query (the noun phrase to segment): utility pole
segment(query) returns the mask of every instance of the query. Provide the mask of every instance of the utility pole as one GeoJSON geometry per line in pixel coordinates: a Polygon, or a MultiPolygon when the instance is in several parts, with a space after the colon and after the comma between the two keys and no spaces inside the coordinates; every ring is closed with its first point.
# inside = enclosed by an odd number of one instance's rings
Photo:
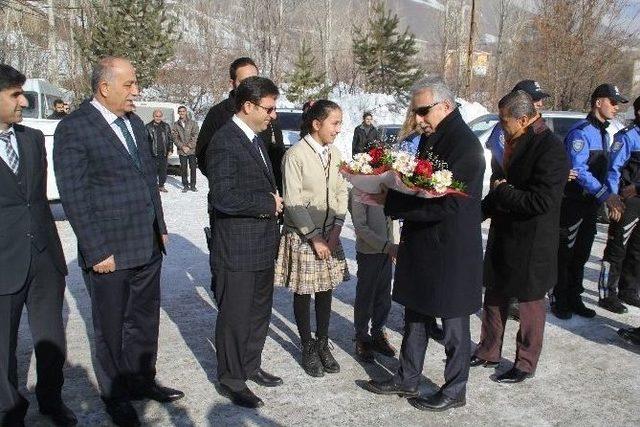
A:
{"type": "Polygon", "coordinates": [[[475,32],[476,27],[475,14],[475,0],[471,0],[470,25],[468,45],[467,58],[467,64],[465,72],[464,91],[465,96],[469,98],[471,89],[472,71],[473,43],[475,32]]]}
{"type": "Polygon", "coordinates": [[[53,84],[57,83],[59,71],[58,70],[57,39],[57,34],[55,26],[55,21],[54,0],[48,0],[48,49],[51,54],[48,66],[49,70],[49,78],[53,84]]]}

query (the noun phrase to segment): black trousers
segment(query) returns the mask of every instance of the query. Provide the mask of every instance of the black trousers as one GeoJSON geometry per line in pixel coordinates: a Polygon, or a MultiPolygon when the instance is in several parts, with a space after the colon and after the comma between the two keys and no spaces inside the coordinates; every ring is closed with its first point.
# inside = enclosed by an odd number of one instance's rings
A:
{"type": "Polygon", "coordinates": [[[559,306],[569,308],[578,302],[584,289],[582,284],[584,276],[584,267],[588,260],[596,233],[596,222],[598,206],[594,199],[575,199],[565,198],[562,203],[560,225],[560,241],[558,255],[558,273],[557,282],[553,290],[553,302],[559,306]]]}
{"type": "Polygon", "coordinates": [[[217,318],[215,335],[218,369],[218,381],[236,391],[243,389],[246,385],[247,378],[257,371],[261,365],[261,356],[269,327],[273,298],[273,290],[274,268],[258,271],[230,271],[218,268],[216,272],[216,290],[215,295],[219,312],[217,318]]]}
{"type": "Polygon", "coordinates": [[[197,160],[195,155],[179,155],[181,171],[182,181],[183,186],[187,187],[196,185],[197,160]]]}
{"type": "Polygon", "coordinates": [[[640,219],[640,198],[634,197],[626,200],[626,209],[620,221],[610,223],[608,230],[608,240],[604,251],[602,267],[599,283],[599,290],[600,298],[618,294],[632,296],[637,296],[640,283],[640,227],[637,226],[640,219]]]}
{"type": "Polygon", "coordinates": [[[356,258],[358,266],[356,292],[354,307],[354,323],[356,339],[360,341],[370,341],[372,336],[376,337],[382,335],[391,307],[391,294],[392,262],[388,255],[383,253],[377,254],[367,254],[356,252],[356,258]],[[371,321],[371,329],[368,328],[371,321]]]}
{"type": "Polygon", "coordinates": [[[104,274],[97,273],[92,270],[87,273],[89,290],[91,298],[96,357],[95,371],[102,397],[109,400],[129,400],[129,390],[151,384],[155,379],[155,366],[158,346],[160,299],[160,279],[162,256],[157,240],[151,258],[147,264],[134,268],[119,270],[104,274]]]}
{"type": "Polygon", "coordinates": [[[23,419],[27,406],[27,401],[18,393],[17,362],[16,351],[19,326],[23,307],[27,307],[29,325],[34,345],[37,377],[36,394],[40,408],[58,405],[61,401],[61,391],[64,380],[63,375],[63,366],[65,361],[66,345],[62,314],[65,285],[64,276],[55,266],[48,250],[40,252],[32,246],[31,263],[24,286],[16,294],[0,295],[0,371],[0,425],[9,424],[23,419]]]}
{"type": "MultiPolygon", "coordinates": [[[[470,322],[469,316],[453,318],[443,318],[442,323],[445,336],[444,343],[446,358],[444,376],[445,384],[439,389],[444,395],[453,399],[458,399],[466,396],[466,386],[469,375],[471,351],[470,322]]],[[[405,325],[399,360],[401,364],[393,381],[406,388],[417,389],[423,368],[425,356],[429,338],[429,330],[435,319],[430,317],[405,308],[405,325]]]]}
{"type": "Polygon", "coordinates": [[[166,183],[167,175],[167,156],[160,155],[155,157],[157,165],[158,184],[161,188],[166,183]]]}
{"type": "MultiPolygon", "coordinates": [[[[211,211],[209,214],[209,224],[210,226],[208,235],[205,231],[205,236],[207,241],[207,245],[209,250],[209,263],[211,274],[211,279],[210,288],[212,292],[215,300],[216,296],[216,275],[214,255],[214,251],[213,232],[214,228],[215,216],[211,211]]],[[[207,196],[210,197],[210,194],[207,196]]]]}

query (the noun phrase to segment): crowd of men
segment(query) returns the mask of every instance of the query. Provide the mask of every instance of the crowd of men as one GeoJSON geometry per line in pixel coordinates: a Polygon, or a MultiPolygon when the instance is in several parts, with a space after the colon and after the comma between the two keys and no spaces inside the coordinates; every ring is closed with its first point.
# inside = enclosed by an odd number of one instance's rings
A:
{"type": "MultiPolygon", "coordinates": [[[[466,186],[467,197],[418,198],[390,190],[376,196],[384,208],[378,219],[403,219],[400,243],[391,250],[397,260],[392,298],[406,309],[399,369],[392,378],[369,380],[362,387],[371,392],[409,397],[409,403],[420,410],[441,411],[465,405],[470,367],[498,365],[509,303],[516,299],[521,313],[514,367],[492,380],[503,383],[518,383],[534,376],[543,342],[546,293],[551,293],[552,311],[559,318],[596,315],[581,300],[583,272],[594,239],[599,208],[603,207],[611,223],[599,282],[601,307],[620,314],[627,310],[623,303],[640,306],[638,294],[640,243],[638,196],[640,181],[640,97],[633,103],[635,122],[614,135],[612,143],[606,128],[621,104],[628,102],[614,85],[602,84],[593,91],[590,114],[571,129],[563,144],[550,130],[539,112],[547,95],[535,81],[522,81],[498,103],[500,120],[492,138],[491,192],[482,200],[482,185],[485,168],[481,144],[462,119],[453,93],[442,81],[419,81],[412,90],[412,115],[423,132],[417,151],[420,158],[436,154],[466,186]],[[417,392],[431,327],[438,316],[443,321],[442,341],[446,351],[445,382],[436,393],[420,397],[417,392]],[[483,306],[481,340],[474,353],[470,353],[470,317],[483,306]],[[491,217],[487,249],[483,260],[481,222],[491,217]]],[[[106,57],[95,63],[91,80],[93,96],[59,122],[54,137],[53,165],[64,209],[78,242],[78,260],[91,299],[95,354],[94,368],[105,408],[116,426],[141,425],[132,401],[142,399],[171,402],[185,395],[156,381],[160,304],[160,273],[169,238],[160,196],[166,177],[166,156],[176,147],[181,158],[183,191],[196,191],[195,167],[200,167],[210,181],[209,205],[212,288],[219,311],[216,326],[216,354],[221,392],[239,406],[258,407],[265,403],[247,387],[247,380],[268,388],[282,385],[282,379],[261,369],[261,357],[272,308],[274,259],[279,238],[278,220],[283,211],[282,180],[277,169],[284,151],[275,111],[279,90],[270,80],[257,76],[259,70],[250,58],[240,58],[230,65],[230,97],[210,110],[201,131],[181,106],[178,121],[170,126],[158,110],[146,126],[133,110],[139,90],[134,66],[124,57],[106,57]]],[[[61,399],[66,346],[62,317],[66,262],[46,196],[46,156],[43,133],[21,125],[25,76],[8,65],[0,64],[0,269],[0,311],[6,320],[0,328],[0,418],[3,425],[22,426],[29,402],[18,392],[16,342],[22,309],[26,305],[35,348],[39,410],[57,425],[76,425],[77,418],[61,399]]],[[[366,147],[373,129],[370,114],[365,114],[353,145],[366,147]]],[[[620,330],[621,336],[640,345],[639,328],[620,330]]]]}

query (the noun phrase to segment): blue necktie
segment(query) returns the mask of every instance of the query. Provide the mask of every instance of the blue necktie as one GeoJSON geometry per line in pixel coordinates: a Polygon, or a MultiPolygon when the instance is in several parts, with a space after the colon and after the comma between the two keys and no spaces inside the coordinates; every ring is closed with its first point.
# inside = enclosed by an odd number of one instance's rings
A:
{"type": "Polygon", "coordinates": [[[133,138],[133,137],[129,131],[123,118],[119,116],[114,122],[120,129],[123,133],[128,150],[136,165],[141,170],[141,164],[137,147],[133,138]]]}

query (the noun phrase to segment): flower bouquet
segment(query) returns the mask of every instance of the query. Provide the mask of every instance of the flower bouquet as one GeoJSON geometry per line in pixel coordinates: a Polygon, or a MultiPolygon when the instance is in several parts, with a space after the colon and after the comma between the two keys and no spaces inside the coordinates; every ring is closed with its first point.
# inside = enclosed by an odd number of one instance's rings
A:
{"type": "Polygon", "coordinates": [[[377,147],[371,149],[367,152],[354,155],[352,161],[343,163],[339,169],[342,174],[360,193],[360,199],[363,203],[372,204],[377,204],[375,200],[365,196],[379,194],[389,189],[423,198],[436,198],[452,194],[466,196],[464,183],[455,180],[446,163],[441,161],[431,152],[426,159],[418,159],[412,154],[405,151],[377,147]]]}

